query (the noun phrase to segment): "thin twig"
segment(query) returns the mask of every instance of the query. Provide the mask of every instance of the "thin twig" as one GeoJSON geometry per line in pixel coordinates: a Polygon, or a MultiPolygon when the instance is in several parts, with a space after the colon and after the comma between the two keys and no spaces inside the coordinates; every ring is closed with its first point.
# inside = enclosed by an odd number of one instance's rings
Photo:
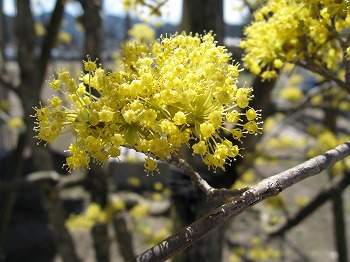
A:
{"type": "Polygon", "coordinates": [[[217,189],[210,186],[206,180],[201,177],[199,173],[195,172],[191,166],[185,160],[181,158],[176,154],[172,154],[172,155],[166,158],[164,161],[182,170],[199,189],[206,194],[209,201],[218,199],[222,199],[239,196],[249,188],[235,189],[217,189]]]}

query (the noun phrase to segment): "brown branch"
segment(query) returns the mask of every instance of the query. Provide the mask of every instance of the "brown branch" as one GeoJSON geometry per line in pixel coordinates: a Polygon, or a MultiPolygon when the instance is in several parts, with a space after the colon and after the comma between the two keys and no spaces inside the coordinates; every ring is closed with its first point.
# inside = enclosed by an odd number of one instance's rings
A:
{"type": "Polygon", "coordinates": [[[337,84],[345,90],[347,90],[347,88],[346,83],[337,77],[335,73],[320,66],[315,63],[311,60],[306,62],[300,61],[296,61],[294,64],[303,68],[309,71],[317,74],[336,83],[337,84]]]}
{"type": "Polygon", "coordinates": [[[326,27],[328,30],[338,42],[343,50],[345,50],[348,46],[346,45],[346,41],[344,41],[342,37],[339,33],[336,28],[335,21],[335,17],[334,14],[331,18],[331,25],[326,27]]]}
{"type": "MultiPolygon", "coordinates": [[[[55,8],[54,8],[46,33],[43,43],[39,60],[39,83],[41,87],[45,77],[45,74],[47,69],[48,63],[51,57],[51,50],[54,45],[57,38],[63,15],[64,11],[64,1],[62,0],[56,0],[55,8]]],[[[40,87],[38,91],[40,92],[40,87]]]]}
{"type": "Polygon", "coordinates": [[[179,158],[179,155],[173,154],[166,158],[165,162],[172,165],[182,170],[198,188],[207,195],[208,200],[211,201],[218,199],[223,198],[235,197],[240,195],[249,188],[235,189],[217,189],[210,186],[206,180],[201,177],[199,173],[195,172],[191,166],[183,159],[179,158]]]}
{"type": "Polygon", "coordinates": [[[337,162],[350,155],[350,140],[325,153],[309,160],[299,165],[273,176],[263,180],[254,186],[251,187],[240,196],[207,214],[188,226],[179,230],[179,231],[133,259],[132,261],[164,261],[170,258],[182,250],[188,247],[210,232],[222,225],[230,219],[243,212],[250,207],[270,197],[277,195],[287,188],[330,167],[337,162]]]}

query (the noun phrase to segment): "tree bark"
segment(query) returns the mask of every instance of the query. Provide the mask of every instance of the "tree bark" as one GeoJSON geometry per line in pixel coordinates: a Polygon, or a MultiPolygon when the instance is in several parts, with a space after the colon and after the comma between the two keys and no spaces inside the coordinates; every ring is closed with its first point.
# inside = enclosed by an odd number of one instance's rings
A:
{"type": "Polygon", "coordinates": [[[224,34],[223,6],[223,0],[183,0],[183,17],[182,22],[180,26],[180,31],[183,31],[202,34],[205,32],[213,31],[216,36],[216,39],[221,46],[223,44],[224,34]]]}
{"type": "MultiPolygon", "coordinates": [[[[49,32],[45,39],[40,56],[36,51],[36,34],[34,28],[34,18],[30,6],[30,0],[16,0],[17,14],[15,20],[15,33],[17,41],[17,59],[20,70],[20,83],[16,90],[22,103],[24,114],[23,118],[26,126],[26,131],[20,135],[14,157],[15,161],[11,166],[10,174],[12,182],[16,182],[22,174],[21,164],[23,160],[23,152],[26,147],[31,148],[32,160],[32,165],[34,170],[53,170],[52,157],[45,146],[38,147],[37,143],[33,137],[35,134],[33,130],[35,120],[30,116],[34,113],[32,107],[38,104],[42,84],[50,56],[50,51],[57,35],[61,19],[63,15],[63,4],[62,0],[57,0],[49,28],[49,32]]],[[[57,243],[59,250],[66,250],[59,240],[64,238],[64,246],[72,244],[69,240],[71,236],[65,231],[60,229],[64,228],[64,221],[59,219],[58,209],[60,204],[58,198],[55,198],[55,204],[48,209],[48,216],[51,220],[57,243]]],[[[9,193],[5,203],[6,213],[2,219],[4,221],[6,230],[6,222],[11,216],[16,195],[16,191],[12,189],[9,193]]],[[[75,254],[72,245],[69,249],[68,255],[74,260],[75,254]]],[[[48,202],[48,206],[53,203],[48,202]]],[[[67,253],[62,256],[66,257],[67,253]]],[[[44,201],[48,199],[41,199],[44,201]]]]}
{"type": "Polygon", "coordinates": [[[84,26],[85,32],[84,51],[85,55],[90,56],[92,60],[98,59],[101,60],[102,44],[103,44],[102,37],[103,30],[102,29],[102,18],[101,16],[102,0],[79,0],[84,10],[84,14],[81,18],[82,25],[84,26]]]}

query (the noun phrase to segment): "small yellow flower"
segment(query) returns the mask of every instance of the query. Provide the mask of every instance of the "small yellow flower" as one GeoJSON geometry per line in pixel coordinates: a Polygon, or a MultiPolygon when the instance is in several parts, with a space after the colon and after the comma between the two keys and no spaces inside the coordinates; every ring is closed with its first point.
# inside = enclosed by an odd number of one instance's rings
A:
{"type": "Polygon", "coordinates": [[[204,139],[206,139],[212,136],[215,132],[215,128],[213,124],[209,123],[203,123],[200,125],[200,129],[201,135],[202,135],[204,139]]]}
{"type": "Polygon", "coordinates": [[[144,165],[145,169],[152,172],[153,171],[158,169],[158,163],[154,160],[148,157],[149,158],[146,158],[144,165]]]}
{"type": "Polygon", "coordinates": [[[186,116],[183,112],[179,111],[177,112],[176,112],[173,119],[175,124],[178,125],[182,125],[186,123],[186,116]]]}
{"type": "Polygon", "coordinates": [[[246,116],[248,120],[255,120],[257,118],[257,114],[255,110],[252,108],[250,108],[250,109],[246,111],[246,116]]]}
{"type": "Polygon", "coordinates": [[[192,146],[193,150],[194,153],[204,155],[207,151],[207,147],[205,142],[203,141],[201,141],[197,143],[192,146]]]}
{"type": "Polygon", "coordinates": [[[92,58],[88,57],[88,61],[84,61],[84,70],[88,72],[92,72],[97,68],[96,61],[91,61],[91,59],[92,58]]]}
{"type": "Polygon", "coordinates": [[[55,108],[59,106],[59,104],[60,106],[62,101],[59,97],[55,96],[50,100],[50,104],[52,108],[55,108]]]}

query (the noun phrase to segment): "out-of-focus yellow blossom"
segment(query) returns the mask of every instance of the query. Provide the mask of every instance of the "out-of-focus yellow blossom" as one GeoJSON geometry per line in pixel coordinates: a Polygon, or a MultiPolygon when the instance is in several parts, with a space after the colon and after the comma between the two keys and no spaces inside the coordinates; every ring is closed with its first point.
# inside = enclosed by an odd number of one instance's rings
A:
{"type": "Polygon", "coordinates": [[[10,108],[10,102],[7,100],[3,99],[1,100],[0,101],[0,110],[7,112],[10,108]]]}
{"type": "Polygon", "coordinates": [[[155,38],[155,32],[153,28],[148,25],[144,23],[134,24],[133,27],[128,31],[128,35],[134,40],[140,43],[148,43],[152,42],[155,38]]]}
{"type": "Polygon", "coordinates": [[[222,136],[223,131],[232,133],[234,138],[239,141],[248,134],[259,134],[261,113],[249,106],[252,95],[252,87],[237,87],[237,77],[241,71],[238,64],[230,62],[230,53],[222,46],[218,46],[211,32],[204,35],[188,35],[184,33],[160,39],[149,45],[141,44],[127,44],[122,48],[123,59],[120,70],[109,72],[96,65],[96,61],[83,61],[87,72],[77,82],[67,70],[59,70],[56,77],[51,78],[50,87],[63,92],[70,101],[71,106],[66,106],[58,101],[53,101],[47,106],[40,106],[36,111],[38,139],[52,142],[63,132],[74,130],[77,135],[75,142],[70,145],[69,150],[71,156],[67,158],[68,169],[88,166],[92,157],[97,163],[104,163],[111,157],[118,157],[120,153],[119,147],[123,146],[135,149],[146,154],[145,168],[149,171],[158,171],[157,163],[154,158],[163,159],[178,151],[182,145],[189,145],[190,140],[194,141],[193,150],[194,154],[200,154],[204,163],[211,169],[222,168],[239,154],[240,148],[222,136]],[[98,91],[98,97],[92,94],[91,89],[98,91]]]}
{"type": "Polygon", "coordinates": [[[246,251],[246,249],[242,247],[236,247],[234,248],[233,248],[229,257],[229,262],[239,262],[244,261],[242,257],[245,255],[246,251]]]}
{"type": "Polygon", "coordinates": [[[146,204],[137,204],[139,205],[135,205],[130,211],[130,215],[137,220],[139,220],[143,218],[149,214],[149,206],[146,204]]]}
{"type": "Polygon", "coordinates": [[[285,148],[289,148],[294,146],[294,139],[288,136],[284,135],[281,135],[277,137],[274,137],[270,139],[266,142],[266,145],[267,147],[272,149],[273,148],[277,149],[280,148],[280,149],[285,148]]]}
{"type": "Polygon", "coordinates": [[[261,156],[257,156],[255,159],[255,164],[258,166],[262,166],[268,163],[268,162],[265,157],[261,156]]]}
{"type": "Polygon", "coordinates": [[[229,262],[242,262],[243,260],[240,256],[234,253],[231,253],[229,257],[229,262]]]}
{"type": "Polygon", "coordinates": [[[276,120],[273,116],[268,116],[270,117],[267,117],[265,121],[264,120],[264,124],[263,127],[265,132],[269,132],[270,131],[275,127],[278,122],[276,120]]]}
{"type": "Polygon", "coordinates": [[[164,221],[162,221],[161,225],[164,226],[160,229],[155,229],[150,226],[147,222],[143,221],[137,224],[136,228],[138,232],[142,234],[144,238],[143,241],[144,242],[150,246],[154,246],[162,240],[169,236],[171,234],[170,230],[171,226],[170,224],[164,221]]]}
{"type": "Polygon", "coordinates": [[[317,136],[318,140],[317,145],[311,149],[309,150],[308,155],[310,157],[316,156],[316,155],[324,153],[324,152],[333,148],[337,146],[338,144],[338,140],[335,134],[332,132],[328,130],[325,130],[317,136]]]}
{"type": "Polygon", "coordinates": [[[45,35],[46,31],[43,25],[41,25],[43,24],[39,22],[35,22],[34,26],[35,32],[37,36],[41,36],[45,35]]]}
{"type": "Polygon", "coordinates": [[[84,216],[78,215],[70,215],[68,219],[66,220],[65,224],[67,228],[73,231],[83,231],[87,229],[90,229],[95,223],[95,221],[93,221],[84,216]]]}
{"type": "Polygon", "coordinates": [[[322,93],[319,93],[315,95],[311,98],[311,102],[313,106],[316,106],[321,105],[343,111],[344,112],[348,112],[349,110],[350,99],[348,95],[348,92],[342,88],[338,86],[336,86],[326,90],[322,93]]]}
{"type": "Polygon", "coordinates": [[[112,212],[113,214],[123,210],[126,208],[124,200],[121,198],[116,198],[115,200],[114,198],[108,206],[107,209],[108,211],[106,212],[110,213],[112,212]]]}
{"type": "Polygon", "coordinates": [[[266,262],[277,259],[280,259],[282,255],[280,251],[272,248],[273,247],[267,246],[257,246],[248,251],[248,257],[254,261],[266,261],[266,262]]]}
{"type": "Polygon", "coordinates": [[[129,178],[128,176],[127,183],[130,185],[134,187],[139,187],[141,186],[141,182],[139,178],[134,176],[130,176],[129,178]]]}
{"type": "Polygon", "coordinates": [[[304,80],[303,76],[300,74],[293,74],[289,79],[289,83],[292,85],[300,85],[304,80]]]}
{"type": "Polygon", "coordinates": [[[146,239],[151,237],[152,235],[153,230],[152,229],[148,224],[144,223],[139,223],[136,228],[137,228],[138,231],[143,234],[143,235],[146,239]]]}
{"type": "Polygon", "coordinates": [[[270,261],[281,258],[281,252],[277,250],[268,245],[263,244],[260,238],[256,236],[252,238],[251,244],[252,242],[252,247],[247,253],[248,257],[252,260],[255,261],[270,261]]]}
{"type": "Polygon", "coordinates": [[[311,1],[289,0],[270,0],[253,14],[255,20],[244,31],[245,39],[241,42],[241,46],[245,51],[244,61],[246,66],[255,74],[260,74],[265,79],[275,78],[277,75],[276,71],[285,63],[288,62],[297,64],[306,62],[311,59],[315,65],[321,65],[336,72],[339,71],[339,66],[346,52],[339,43],[339,37],[342,37],[345,44],[347,34],[341,34],[350,26],[349,1],[344,0],[340,1],[311,1]]]}
{"type": "Polygon", "coordinates": [[[145,239],[145,242],[152,246],[156,245],[158,243],[170,235],[171,235],[170,229],[169,231],[166,227],[162,228],[162,229],[152,233],[149,237],[145,239]]]}
{"type": "Polygon", "coordinates": [[[71,43],[72,41],[72,35],[69,33],[64,31],[60,31],[62,32],[59,32],[58,36],[58,40],[62,42],[63,43],[71,43]]]}
{"type": "Polygon", "coordinates": [[[164,189],[164,187],[163,183],[159,182],[155,182],[155,184],[153,186],[155,190],[160,191],[164,189]]]}
{"type": "Polygon", "coordinates": [[[350,112],[350,101],[343,101],[339,103],[339,109],[344,112],[350,112]]]}
{"type": "MultiPolygon", "coordinates": [[[[348,135],[338,135],[326,129],[316,136],[318,140],[317,141],[316,145],[311,148],[307,153],[308,157],[313,157],[323,153],[328,150],[332,149],[338,145],[343,143],[349,140],[350,138],[348,135]]],[[[349,168],[348,164],[346,161],[342,160],[333,165],[330,170],[333,175],[342,174],[345,170],[349,168]]]]}
{"type": "Polygon", "coordinates": [[[90,228],[97,223],[106,223],[109,218],[107,217],[108,213],[104,210],[102,210],[100,205],[96,203],[91,203],[83,214],[77,215],[73,214],[67,219],[66,224],[67,227],[72,230],[85,230],[90,228]]]}
{"type": "Polygon", "coordinates": [[[233,189],[237,189],[241,188],[248,187],[254,184],[256,177],[254,171],[255,170],[251,168],[244,172],[242,176],[240,176],[238,180],[234,183],[232,187],[233,189]]]}
{"type": "Polygon", "coordinates": [[[316,95],[312,96],[310,103],[311,101],[311,105],[316,106],[317,106],[321,105],[323,101],[323,97],[322,94],[314,94],[316,95]]]}
{"type": "Polygon", "coordinates": [[[311,124],[307,126],[306,130],[308,134],[315,137],[319,135],[321,129],[322,131],[323,127],[319,124],[311,124]]]}
{"type": "Polygon", "coordinates": [[[164,195],[162,193],[158,192],[154,192],[153,194],[152,192],[152,200],[156,201],[160,201],[164,199],[164,195]]]}
{"type": "Polygon", "coordinates": [[[100,205],[96,203],[90,203],[84,213],[78,215],[74,214],[70,215],[66,222],[67,227],[72,230],[85,230],[90,228],[96,224],[100,223],[104,224],[112,220],[113,216],[117,213],[125,209],[125,202],[119,197],[112,200],[105,209],[102,209],[100,205]]]}
{"type": "Polygon", "coordinates": [[[100,216],[102,209],[101,211],[101,206],[99,204],[95,203],[91,203],[88,207],[86,211],[86,215],[87,219],[91,220],[95,221],[93,220],[98,220],[99,215],[100,216]]]}
{"type": "Polygon", "coordinates": [[[304,207],[308,204],[310,200],[309,197],[303,196],[296,196],[294,199],[294,203],[299,207],[304,207]]]}
{"type": "Polygon", "coordinates": [[[293,86],[288,86],[290,87],[283,88],[281,92],[281,97],[285,100],[292,102],[296,102],[300,101],[303,96],[303,94],[299,87],[293,86]]]}
{"type": "Polygon", "coordinates": [[[286,205],[286,201],[285,197],[281,194],[278,195],[270,198],[269,198],[265,201],[265,205],[267,209],[273,210],[278,209],[283,209],[286,205]]]}
{"type": "Polygon", "coordinates": [[[13,117],[9,119],[6,123],[7,127],[9,127],[11,129],[21,129],[25,128],[25,125],[22,118],[20,117],[13,117]]]}

